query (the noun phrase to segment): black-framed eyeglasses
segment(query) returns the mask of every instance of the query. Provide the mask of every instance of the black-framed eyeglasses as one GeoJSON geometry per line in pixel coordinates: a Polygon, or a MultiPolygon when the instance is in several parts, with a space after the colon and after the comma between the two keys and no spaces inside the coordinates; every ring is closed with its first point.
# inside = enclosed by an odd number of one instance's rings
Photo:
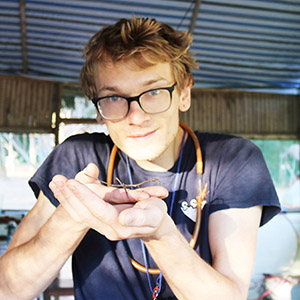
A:
{"type": "Polygon", "coordinates": [[[126,97],[118,95],[107,96],[98,98],[93,98],[92,101],[94,103],[102,118],[108,120],[119,120],[124,118],[128,113],[130,109],[130,102],[137,101],[142,110],[147,113],[152,114],[160,113],[168,110],[171,105],[172,95],[173,92],[177,83],[176,82],[170,87],[165,87],[148,90],[135,97],[126,97]]]}

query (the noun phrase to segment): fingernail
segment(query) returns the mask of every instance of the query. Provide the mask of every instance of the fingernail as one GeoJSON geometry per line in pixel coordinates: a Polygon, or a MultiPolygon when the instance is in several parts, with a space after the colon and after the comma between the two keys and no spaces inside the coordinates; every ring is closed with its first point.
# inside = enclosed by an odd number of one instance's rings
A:
{"type": "Polygon", "coordinates": [[[137,199],[140,200],[145,200],[149,199],[150,196],[148,196],[150,195],[144,192],[140,192],[142,193],[138,195],[137,199]]]}
{"type": "Polygon", "coordinates": [[[56,181],[55,184],[58,188],[62,188],[64,185],[65,184],[61,181],[56,181]]]}
{"type": "Polygon", "coordinates": [[[70,184],[68,184],[68,188],[73,191],[77,190],[76,189],[76,187],[74,185],[70,184]]]}

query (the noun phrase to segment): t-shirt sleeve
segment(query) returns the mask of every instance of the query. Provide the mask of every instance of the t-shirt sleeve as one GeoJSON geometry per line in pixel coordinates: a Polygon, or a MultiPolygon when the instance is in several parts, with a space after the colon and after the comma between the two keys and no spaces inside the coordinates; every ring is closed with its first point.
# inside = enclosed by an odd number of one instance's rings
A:
{"type": "Polygon", "coordinates": [[[58,206],[59,204],[58,200],[54,196],[48,185],[54,176],[58,174],[64,175],[68,178],[73,178],[80,169],[80,164],[77,158],[77,154],[72,144],[72,137],[56,147],[43,163],[37,171],[29,181],[29,184],[37,198],[41,189],[46,197],[50,200],[53,205],[58,206]]]}
{"type": "Polygon", "coordinates": [[[50,200],[53,205],[58,206],[59,202],[55,197],[49,187],[49,183],[55,175],[60,174],[68,178],[74,178],[77,173],[85,168],[88,163],[92,162],[97,164],[101,173],[105,173],[105,168],[100,159],[100,151],[102,158],[106,148],[104,140],[105,140],[104,135],[94,134],[83,134],[71,136],[61,144],[58,145],[47,158],[29,181],[29,184],[37,198],[41,189],[46,197],[50,200]]]}
{"type": "Polygon", "coordinates": [[[215,151],[212,155],[211,159],[216,162],[212,170],[215,179],[212,183],[210,202],[212,212],[222,209],[233,208],[246,208],[256,206],[263,206],[261,225],[267,222],[280,211],[280,206],[278,198],[269,172],[260,149],[256,145],[250,141],[242,138],[232,137],[222,141],[219,149],[215,149],[215,151]]]}

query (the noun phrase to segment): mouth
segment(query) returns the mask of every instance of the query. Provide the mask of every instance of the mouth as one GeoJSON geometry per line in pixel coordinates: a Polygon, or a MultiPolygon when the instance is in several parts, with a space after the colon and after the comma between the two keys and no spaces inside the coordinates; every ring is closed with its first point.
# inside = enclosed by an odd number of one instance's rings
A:
{"type": "Polygon", "coordinates": [[[133,135],[128,136],[131,140],[140,141],[145,140],[150,138],[155,134],[156,130],[155,130],[145,133],[131,134],[133,135]]]}

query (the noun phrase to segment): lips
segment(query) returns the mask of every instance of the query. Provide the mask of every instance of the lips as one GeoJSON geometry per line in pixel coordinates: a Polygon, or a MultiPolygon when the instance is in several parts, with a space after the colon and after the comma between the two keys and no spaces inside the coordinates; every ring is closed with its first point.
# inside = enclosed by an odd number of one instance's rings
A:
{"type": "Polygon", "coordinates": [[[153,136],[156,131],[157,130],[155,130],[145,133],[139,133],[130,135],[129,138],[135,140],[142,140],[147,139],[153,136]]]}

